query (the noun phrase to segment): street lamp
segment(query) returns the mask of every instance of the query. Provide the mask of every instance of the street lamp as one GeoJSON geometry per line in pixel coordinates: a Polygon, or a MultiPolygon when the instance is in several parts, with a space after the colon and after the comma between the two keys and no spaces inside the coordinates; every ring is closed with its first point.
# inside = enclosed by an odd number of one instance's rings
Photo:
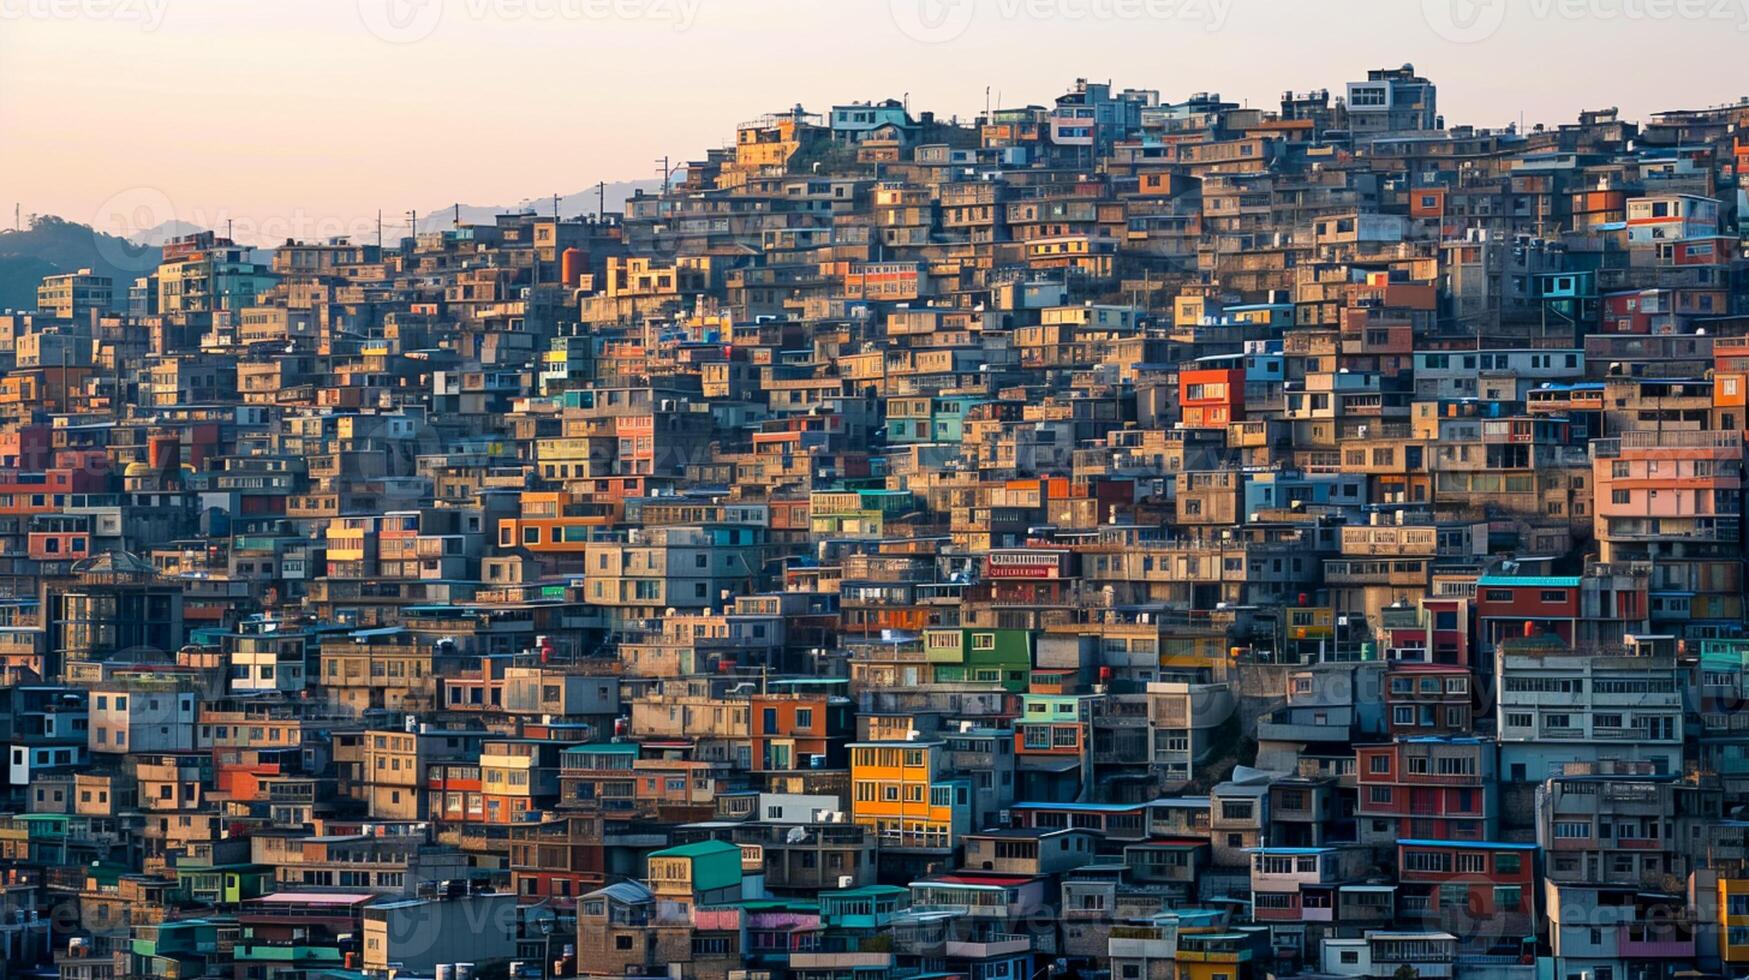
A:
{"type": "Polygon", "coordinates": [[[552,960],[550,953],[552,934],[554,930],[554,920],[550,918],[541,918],[540,925],[543,941],[543,951],[541,965],[541,974],[542,980],[551,980],[552,960]]]}

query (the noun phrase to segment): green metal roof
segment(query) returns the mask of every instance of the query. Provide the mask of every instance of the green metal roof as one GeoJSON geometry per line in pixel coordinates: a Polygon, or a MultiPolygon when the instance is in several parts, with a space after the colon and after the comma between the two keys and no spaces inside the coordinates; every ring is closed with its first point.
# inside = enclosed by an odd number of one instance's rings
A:
{"type": "Polygon", "coordinates": [[[1581,577],[1543,576],[1483,576],[1477,580],[1478,587],[1511,587],[1516,586],[1539,587],[1577,588],[1581,582],[1581,577]]]}
{"type": "Polygon", "coordinates": [[[737,846],[723,841],[707,840],[672,847],[651,852],[650,857],[694,857],[705,856],[733,851],[738,855],[741,851],[737,846]]]}
{"type": "Polygon", "coordinates": [[[593,744],[570,746],[562,750],[566,754],[629,754],[634,755],[638,753],[640,746],[634,743],[600,743],[593,744]]]}
{"type": "Polygon", "coordinates": [[[741,850],[737,845],[721,841],[702,841],[651,852],[649,858],[684,858],[692,863],[692,886],[695,891],[709,891],[738,885],[742,881],[741,850]]]}

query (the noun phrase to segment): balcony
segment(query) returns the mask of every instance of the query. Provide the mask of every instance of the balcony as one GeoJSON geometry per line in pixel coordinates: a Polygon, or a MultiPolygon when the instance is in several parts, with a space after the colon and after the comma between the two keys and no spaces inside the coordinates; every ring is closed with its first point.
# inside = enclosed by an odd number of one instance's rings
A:
{"type": "Polygon", "coordinates": [[[893,953],[881,952],[795,952],[789,956],[789,969],[794,970],[840,970],[844,971],[867,970],[891,970],[894,959],[893,953]]]}
{"type": "Polygon", "coordinates": [[[1173,958],[1176,949],[1175,930],[1152,927],[1114,926],[1108,940],[1108,954],[1109,958],[1163,960],[1173,958]]]}
{"type": "Polygon", "coordinates": [[[1668,925],[1659,926],[1639,924],[1619,926],[1618,947],[1620,956],[1636,958],[1690,959],[1696,955],[1696,944],[1692,935],[1683,937],[1668,925]]]}
{"type": "Polygon", "coordinates": [[[1032,949],[1030,937],[1014,934],[995,934],[983,940],[948,940],[944,946],[947,957],[983,960],[998,957],[1021,955],[1032,949]]]}

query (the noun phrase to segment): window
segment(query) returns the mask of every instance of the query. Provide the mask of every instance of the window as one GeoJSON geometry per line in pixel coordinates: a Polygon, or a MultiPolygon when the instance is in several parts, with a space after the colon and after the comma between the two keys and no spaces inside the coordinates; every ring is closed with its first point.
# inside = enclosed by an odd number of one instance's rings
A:
{"type": "Polygon", "coordinates": [[[1411,850],[1404,853],[1403,865],[1405,870],[1420,872],[1450,872],[1452,865],[1450,854],[1438,851],[1411,850]]]}

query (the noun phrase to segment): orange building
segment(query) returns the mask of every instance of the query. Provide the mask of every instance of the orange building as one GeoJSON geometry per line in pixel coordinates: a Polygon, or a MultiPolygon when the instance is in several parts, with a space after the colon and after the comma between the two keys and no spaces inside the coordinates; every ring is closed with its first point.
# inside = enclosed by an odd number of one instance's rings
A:
{"type": "Polygon", "coordinates": [[[803,769],[843,769],[847,764],[846,747],[854,725],[848,699],[823,694],[774,694],[754,696],[751,700],[751,735],[753,768],[762,771],[781,771],[803,769]]]}
{"type": "Polygon", "coordinates": [[[1179,375],[1180,401],[1183,411],[1183,422],[1186,428],[1209,429],[1224,429],[1229,423],[1244,420],[1244,404],[1245,371],[1237,368],[1186,369],[1179,375]]]}
{"type": "Polygon", "coordinates": [[[522,547],[537,553],[583,553],[590,538],[596,529],[610,527],[615,519],[614,508],[611,504],[596,500],[586,493],[571,491],[525,492],[521,496],[522,512],[520,517],[503,519],[499,523],[499,547],[522,547]]]}

